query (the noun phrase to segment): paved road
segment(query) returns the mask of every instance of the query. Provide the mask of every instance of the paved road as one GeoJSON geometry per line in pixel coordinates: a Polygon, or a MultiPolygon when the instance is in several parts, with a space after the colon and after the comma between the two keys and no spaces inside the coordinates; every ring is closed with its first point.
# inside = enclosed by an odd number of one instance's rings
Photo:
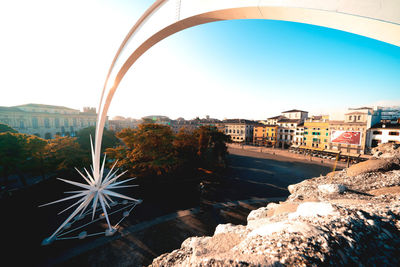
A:
{"type": "Polygon", "coordinates": [[[230,170],[227,174],[223,188],[226,188],[223,195],[228,196],[233,199],[246,199],[254,197],[269,197],[286,196],[290,193],[287,190],[288,185],[300,182],[305,179],[318,176],[323,175],[331,171],[331,167],[317,164],[310,162],[305,163],[295,159],[285,158],[276,156],[272,156],[264,153],[254,152],[231,148],[229,150],[231,154],[229,157],[230,163],[230,170]]]}
{"type": "MultiPolygon", "coordinates": [[[[118,259],[133,258],[126,253],[131,252],[146,263],[159,254],[177,248],[182,241],[189,236],[212,234],[214,227],[219,223],[233,222],[238,223],[245,223],[246,215],[250,210],[267,203],[260,203],[236,209],[227,207],[222,208],[215,203],[247,199],[279,197],[284,197],[288,196],[287,186],[305,179],[329,172],[331,168],[318,165],[306,164],[288,159],[282,161],[270,159],[256,152],[244,152],[231,150],[230,161],[231,168],[224,176],[214,181],[206,181],[204,194],[199,193],[197,184],[191,181],[177,185],[145,186],[135,190],[141,190],[145,196],[144,201],[135,211],[124,225],[125,229],[135,229],[134,225],[144,222],[151,222],[155,217],[166,216],[174,212],[186,215],[164,222],[159,220],[160,224],[149,223],[149,230],[133,231],[131,235],[126,233],[122,240],[118,239],[87,252],[66,262],[66,266],[76,265],[80,263],[102,265],[109,259],[115,265],[119,265],[118,259]],[[198,206],[202,207],[204,212],[189,214],[179,211],[198,206]],[[174,242],[165,241],[170,238],[174,232],[174,242]],[[101,258],[96,256],[100,250],[102,254],[101,258]],[[162,231],[171,231],[168,234],[162,231]]],[[[91,247],[91,242],[95,243],[95,239],[56,242],[49,247],[41,247],[40,243],[64,218],[56,216],[58,209],[37,209],[38,205],[58,198],[57,193],[50,191],[54,184],[39,184],[30,190],[21,194],[16,198],[0,204],[5,215],[0,223],[4,233],[3,237],[9,245],[2,254],[13,258],[15,265],[19,265],[23,262],[29,261],[31,266],[37,265],[41,262],[63,256],[67,251],[82,246],[91,247]],[[22,251],[30,251],[22,257],[15,256],[22,251]]],[[[87,250],[79,249],[73,252],[77,255],[87,250]]],[[[140,191],[134,191],[132,196],[136,196],[140,191]]],[[[141,225],[140,229],[147,229],[145,225],[141,225]]]]}

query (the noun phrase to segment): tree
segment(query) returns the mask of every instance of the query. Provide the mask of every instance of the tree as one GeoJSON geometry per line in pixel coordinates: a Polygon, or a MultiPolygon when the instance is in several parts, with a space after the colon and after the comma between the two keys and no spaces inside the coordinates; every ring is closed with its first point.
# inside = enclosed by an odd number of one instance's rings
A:
{"type": "Polygon", "coordinates": [[[80,145],[77,143],[76,138],[67,136],[63,137],[57,136],[53,139],[49,140],[49,141],[45,149],[46,150],[45,155],[49,168],[54,171],[62,171],[71,170],[75,167],[82,167],[88,165],[90,161],[90,156],[85,151],[81,149],[80,145]]]}
{"type": "Polygon", "coordinates": [[[44,178],[45,180],[45,157],[46,151],[47,141],[43,139],[33,135],[29,135],[31,136],[27,136],[27,141],[25,146],[26,154],[29,154],[28,163],[26,167],[27,167],[29,171],[33,172],[37,172],[41,174],[43,180],[44,178]]]}
{"type": "Polygon", "coordinates": [[[179,168],[188,169],[193,169],[197,165],[199,156],[198,158],[197,152],[198,146],[199,141],[193,133],[189,132],[182,128],[176,135],[173,144],[178,162],[179,168]]]}
{"type": "Polygon", "coordinates": [[[3,184],[6,188],[8,185],[8,178],[10,174],[15,173],[18,167],[24,159],[24,149],[23,149],[21,134],[12,133],[8,132],[3,132],[5,133],[0,133],[0,163],[3,179],[3,184]]]}
{"type": "Polygon", "coordinates": [[[0,122],[0,133],[8,132],[13,133],[19,133],[16,130],[9,126],[5,124],[1,124],[0,122]]]}
{"type": "Polygon", "coordinates": [[[142,123],[138,129],[124,129],[116,135],[123,141],[124,146],[120,146],[115,148],[110,148],[106,150],[109,157],[120,160],[118,165],[131,172],[131,174],[142,176],[149,176],[166,174],[175,169],[177,162],[174,151],[173,142],[174,137],[170,127],[152,123],[142,123]]]}
{"type": "MultiPolygon", "coordinates": [[[[94,146],[95,138],[95,128],[96,127],[92,126],[80,130],[77,134],[77,141],[82,149],[90,153],[91,149],[90,140],[90,136],[91,136],[93,140],[93,144],[94,146]]],[[[104,130],[102,140],[102,147],[101,151],[104,152],[106,148],[112,148],[116,146],[119,142],[119,141],[114,132],[104,128],[104,130]]]]}
{"type": "Polygon", "coordinates": [[[226,143],[230,142],[230,137],[227,135],[217,130],[217,128],[212,126],[200,126],[194,133],[198,139],[198,148],[197,153],[203,166],[208,168],[223,167],[225,166],[225,161],[227,153],[227,148],[226,143]]]}

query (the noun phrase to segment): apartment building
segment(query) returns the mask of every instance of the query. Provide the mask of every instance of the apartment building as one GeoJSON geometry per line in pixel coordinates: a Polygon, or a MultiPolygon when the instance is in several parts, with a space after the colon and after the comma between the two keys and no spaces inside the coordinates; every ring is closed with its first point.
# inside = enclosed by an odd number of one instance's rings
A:
{"type": "Polygon", "coordinates": [[[256,124],[255,126],[254,124],[253,135],[253,143],[257,145],[264,146],[274,147],[275,146],[277,141],[278,125],[270,125],[256,124]]]}
{"type": "Polygon", "coordinates": [[[253,121],[241,119],[229,119],[223,121],[225,128],[225,134],[229,135],[230,136],[232,141],[238,143],[252,143],[253,141],[253,133],[254,127],[257,123],[253,121]]]}
{"type": "Polygon", "coordinates": [[[315,150],[323,150],[329,148],[330,138],[329,120],[329,116],[325,115],[326,116],[313,116],[305,120],[304,125],[304,138],[305,148],[315,150]]]}
{"type": "Polygon", "coordinates": [[[370,130],[370,136],[369,134],[370,139],[368,141],[368,145],[372,148],[377,146],[382,143],[393,143],[400,144],[400,124],[398,123],[382,123],[382,122],[373,126],[370,130]]]}

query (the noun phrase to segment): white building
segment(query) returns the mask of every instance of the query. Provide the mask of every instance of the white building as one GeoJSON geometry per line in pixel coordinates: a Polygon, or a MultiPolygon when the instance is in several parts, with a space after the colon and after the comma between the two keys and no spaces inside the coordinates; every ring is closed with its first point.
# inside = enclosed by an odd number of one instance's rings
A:
{"type": "Polygon", "coordinates": [[[375,147],[382,143],[395,143],[400,144],[400,124],[396,123],[397,124],[385,123],[378,123],[371,128],[369,136],[370,138],[368,142],[370,147],[375,147]]]}
{"type": "Polygon", "coordinates": [[[303,125],[304,121],[308,116],[308,112],[300,110],[295,109],[282,112],[281,115],[267,119],[267,123],[274,123],[279,126],[278,133],[278,139],[276,145],[278,147],[288,147],[292,145],[296,145],[297,146],[303,144],[304,134],[304,127],[303,125]]]}
{"type": "Polygon", "coordinates": [[[225,126],[225,134],[229,135],[230,136],[232,141],[234,142],[241,143],[248,143],[253,142],[253,130],[255,124],[257,124],[253,121],[241,119],[227,119],[229,120],[224,120],[223,122],[225,126]]]}
{"type": "MultiPolygon", "coordinates": [[[[11,107],[0,107],[0,123],[8,125],[21,133],[36,135],[42,138],[48,139],[53,138],[55,135],[66,136],[64,135],[75,136],[80,129],[96,125],[97,114],[95,108],[84,108],[82,113],[78,110],[60,106],[37,104],[27,104],[11,107]]],[[[106,122],[106,127],[108,127],[108,119],[106,122]]]]}
{"type": "Polygon", "coordinates": [[[277,125],[277,122],[282,119],[286,118],[285,116],[279,115],[277,116],[272,117],[265,119],[267,120],[263,120],[259,121],[261,123],[267,125],[277,125]]]}
{"type": "MultiPolygon", "coordinates": [[[[297,131],[298,125],[300,125],[304,123],[300,120],[296,119],[282,119],[277,122],[278,128],[278,134],[277,147],[288,147],[295,143],[296,129],[297,131]]],[[[304,132],[304,127],[303,129],[303,134],[304,132]]]]}
{"type": "Polygon", "coordinates": [[[299,146],[304,145],[304,123],[299,123],[301,124],[298,124],[295,131],[294,138],[293,142],[292,142],[294,146],[299,146]]]}
{"type": "Polygon", "coordinates": [[[284,116],[289,119],[298,120],[300,120],[302,123],[308,116],[308,112],[306,111],[298,110],[296,109],[292,109],[294,110],[290,110],[282,112],[282,116],[284,116]]]}

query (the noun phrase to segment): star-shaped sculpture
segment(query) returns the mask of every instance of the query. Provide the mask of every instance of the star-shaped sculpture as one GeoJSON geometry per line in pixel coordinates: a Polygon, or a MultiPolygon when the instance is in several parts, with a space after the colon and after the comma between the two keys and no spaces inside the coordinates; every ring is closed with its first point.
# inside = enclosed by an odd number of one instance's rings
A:
{"type": "MultiPolygon", "coordinates": [[[[96,174],[92,167],[92,175],[84,168],[86,176],[76,168],[77,171],[86,182],[87,184],[72,181],[59,178],[58,179],[65,182],[82,188],[83,190],[64,192],[74,195],[39,206],[41,207],[69,200],[79,198],[76,202],[59,213],[60,214],[78,205],[79,205],[51,236],[45,239],[42,244],[46,245],[54,241],[60,231],[77,215],[82,216],[91,204],[92,206],[92,222],[93,220],[98,206],[100,206],[106,219],[109,228],[105,231],[106,235],[112,235],[117,230],[111,225],[107,211],[107,207],[111,209],[110,204],[114,203],[111,197],[115,197],[135,202],[137,204],[141,203],[141,201],[118,193],[113,191],[114,189],[138,186],[136,185],[121,185],[134,179],[132,178],[117,182],[118,179],[127,172],[125,171],[117,175],[118,169],[114,170],[115,166],[117,162],[115,162],[108,174],[103,177],[106,158],[105,155],[100,172],[101,173],[96,174]]],[[[94,161],[95,157],[94,158],[93,144],[91,139],[92,160],[94,161]]]]}

